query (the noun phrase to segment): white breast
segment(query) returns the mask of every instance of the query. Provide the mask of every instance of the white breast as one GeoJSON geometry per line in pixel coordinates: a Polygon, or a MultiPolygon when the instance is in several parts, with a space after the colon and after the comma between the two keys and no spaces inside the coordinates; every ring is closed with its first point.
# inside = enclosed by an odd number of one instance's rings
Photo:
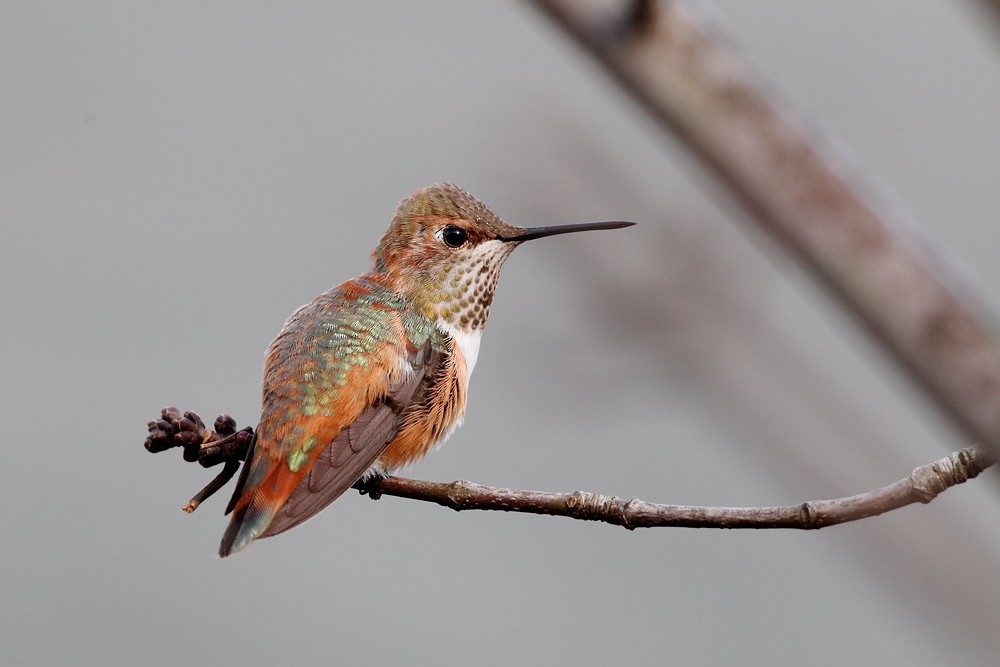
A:
{"type": "Polygon", "coordinates": [[[468,382],[477,361],[482,333],[482,329],[474,329],[470,331],[466,331],[453,326],[449,323],[439,320],[437,325],[450,335],[458,347],[464,358],[467,372],[466,377],[466,386],[468,386],[468,382]]]}

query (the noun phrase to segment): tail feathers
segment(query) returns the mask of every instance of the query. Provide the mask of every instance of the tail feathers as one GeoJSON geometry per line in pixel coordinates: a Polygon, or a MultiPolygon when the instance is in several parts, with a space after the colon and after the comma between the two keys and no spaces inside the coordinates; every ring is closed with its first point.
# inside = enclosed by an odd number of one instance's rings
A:
{"type": "Polygon", "coordinates": [[[263,533],[271,522],[280,504],[277,498],[266,499],[264,494],[260,492],[262,483],[267,476],[270,468],[267,457],[256,456],[257,437],[252,443],[233,495],[226,510],[226,514],[232,514],[220,546],[219,555],[224,558],[243,549],[263,533]]]}
{"type": "Polygon", "coordinates": [[[223,558],[242,550],[263,533],[271,522],[277,510],[277,506],[274,502],[263,501],[257,496],[250,499],[247,503],[238,505],[233,514],[221,542],[219,554],[223,558]]]}
{"type": "MultiPolygon", "coordinates": [[[[255,433],[251,441],[233,493],[225,511],[225,515],[229,515],[235,508],[244,495],[244,490],[248,485],[248,478],[250,469],[253,465],[256,458],[256,446],[259,434],[255,433]]],[[[258,475],[264,472],[262,468],[258,475]]]]}

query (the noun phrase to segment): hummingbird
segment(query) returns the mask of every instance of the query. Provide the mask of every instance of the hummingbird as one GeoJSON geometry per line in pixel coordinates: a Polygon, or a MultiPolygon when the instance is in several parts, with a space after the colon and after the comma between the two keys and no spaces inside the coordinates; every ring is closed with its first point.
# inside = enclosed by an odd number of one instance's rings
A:
{"type": "Polygon", "coordinates": [[[358,481],[387,475],[418,460],[444,443],[463,422],[469,385],[501,270],[511,251],[526,241],[564,233],[627,227],[635,223],[616,221],[524,228],[506,224],[477,199],[454,184],[445,183],[415,191],[397,206],[393,219],[372,254],[372,270],[323,293],[294,312],[268,348],[262,378],[262,412],[258,428],[226,513],[232,515],[220,546],[220,557],[230,556],[258,538],[277,535],[313,517],[358,481]]]}

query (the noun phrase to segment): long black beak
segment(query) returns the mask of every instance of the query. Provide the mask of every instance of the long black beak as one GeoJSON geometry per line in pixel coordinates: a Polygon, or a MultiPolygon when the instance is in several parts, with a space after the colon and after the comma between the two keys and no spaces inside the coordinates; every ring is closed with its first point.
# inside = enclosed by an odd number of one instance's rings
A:
{"type": "Polygon", "coordinates": [[[528,228],[520,235],[508,237],[499,237],[499,240],[509,242],[521,242],[554,235],[586,231],[616,229],[632,226],[637,223],[624,221],[607,221],[600,222],[547,226],[528,228]]]}

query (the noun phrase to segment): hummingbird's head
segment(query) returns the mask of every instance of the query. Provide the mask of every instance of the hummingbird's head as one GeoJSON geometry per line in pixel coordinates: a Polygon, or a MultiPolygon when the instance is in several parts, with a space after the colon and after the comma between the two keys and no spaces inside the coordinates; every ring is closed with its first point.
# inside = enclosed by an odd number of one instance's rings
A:
{"type": "Polygon", "coordinates": [[[416,191],[400,203],[390,225],[373,253],[374,271],[386,274],[398,292],[433,320],[443,320],[464,330],[480,329],[485,324],[503,263],[517,244],[503,239],[517,236],[526,230],[505,223],[482,203],[460,188],[451,184],[440,184],[416,191]]]}
{"type": "Polygon", "coordinates": [[[635,224],[617,222],[532,228],[528,229],[506,224],[481,202],[462,189],[452,184],[445,183],[418,190],[400,203],[392,221],[373,253],[374,271],[385,275],[392,286],[432,321],[440,321],[464,331],[478,330],[485,326],[501,270],[509,254],[524,241],[550,235],[590,229],[608,229],[635,224]]]}

